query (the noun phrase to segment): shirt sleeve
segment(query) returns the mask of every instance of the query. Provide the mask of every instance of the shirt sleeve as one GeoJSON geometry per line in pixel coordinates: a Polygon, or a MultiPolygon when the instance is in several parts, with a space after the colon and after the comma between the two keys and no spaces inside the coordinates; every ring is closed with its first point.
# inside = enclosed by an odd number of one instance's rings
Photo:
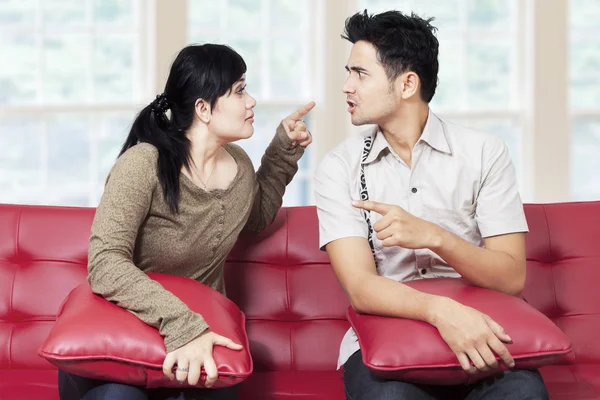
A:
{"type": "Polygon", "coordinates": [[[475,217],[482,236],[487,237],[511,233],[528,232],[528,227],[517,184],[515,170],[506,145],[500,139],[487,141],[483,147],[483,163],[482,184],[478,194],[475,217]]]}
{"type": "Polygon", "coordinates": [[[353,192],[350,170],[346,162],[337,155],[329,153],[321,163],[315,174],[315,198],[319,222],[319,246],[322,251],[329,242],[348,237],[359,237],[368,238],[368,228],[360,210],[352,206],[352,200],[358,200],[358,188],[353,192]],[[356,192],[356,196],[352,195],[356,192]]]}
{"type": "Polygon", "coordinates": [[[272,223],[283,203],[283,198],[287,186],[292,180],[298,170],[298,163],[304,152],[304,147],[294,144],[289,138],[282,124],[280,124],[271,142],[267,148],[261,160],[261,164],[256,174],[255,197],[250,215],[244,229],[244,233],[249,232],[259,233],[272,223]]]}

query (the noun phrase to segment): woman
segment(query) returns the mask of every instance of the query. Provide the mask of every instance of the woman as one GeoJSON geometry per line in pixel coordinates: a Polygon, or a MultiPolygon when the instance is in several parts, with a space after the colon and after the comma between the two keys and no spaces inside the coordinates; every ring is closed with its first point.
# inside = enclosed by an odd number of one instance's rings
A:
{"type": "MultiPolygon", "coordinates": [[[[135,120],[118,159],[110,173],[92,226],[89,252],[88,279],[94,292],[130,311],[146,323],[159,329],[164,338],[167,354],[162,368],[167,377],[194,385],[198,382],[203,365],[208,376],[205,385],[210,388],[217,377],[212,351],[214,344],[240,350],[242,346],[212,332],[201,316],[193,312],[176,297],[147,276],[144,272],[160,272],[192,278],[224,293],[223,267],[227,256],[242,231],[253,233],[260,232],[272,222],[281,206],[285,188],[297,171],[299,160],[312,139],[301,118],[315,106],[312,102],[282,121],[264,155],[259,170],[255,173],[251,160],[243,150],[231,142],[252,137],[253,108],[257,102],[245,91],[245,61],[228,46],[206,44],[184,48],[174,61],[163,94],[141,111],[135,120]]],[[[220,389],[146,389],[116,383],[95,381],[59,371],[59,390],[61,399],[208,399],[236,398],[235,388],[220,389]]]]}

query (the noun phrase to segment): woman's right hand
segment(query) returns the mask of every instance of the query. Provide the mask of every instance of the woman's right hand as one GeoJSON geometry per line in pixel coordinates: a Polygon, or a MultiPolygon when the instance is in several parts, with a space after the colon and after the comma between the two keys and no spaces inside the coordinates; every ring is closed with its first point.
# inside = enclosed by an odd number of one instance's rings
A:
{"type": "Polygon", "coordinates": [[[303,147],[306,147],[312,143],[312,135],[308,130],[302,118],[306,114],[315,107],[315,102],[312,101],[301,108],[294,112],[284,119],[282,120],[281,124],[284,128],[289,139],[292,140],[292,146],[299,145],[303,147]]]}
{"type": "Polygon", "coordinates": [[[168,378],[172,380],[176,378],[181,384],[187,380],[189,385],[196,385],[200,379],[202,366],[204,367],[207,377],[205,385],[208,388],[212,387],[218,376],[217,369],[213,356],[213,349],[214,345],[223,346],[233,350],[241,350],[243,347],[239,344],[234,343],[232,340],[207,330],[199,336],[185,345],[167,354],[163,364],[163,372],[168,378]],[[173,372],[174,365],[178,365],[175,374],[173,372]]]}

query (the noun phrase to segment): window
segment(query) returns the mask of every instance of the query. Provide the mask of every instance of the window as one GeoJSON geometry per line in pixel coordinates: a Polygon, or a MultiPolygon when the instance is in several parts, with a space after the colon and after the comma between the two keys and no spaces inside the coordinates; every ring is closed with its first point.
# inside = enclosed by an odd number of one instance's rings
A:
{"type": "Polygon", "coordinates": [[[144,79],[141,37],[142,0],[7,0],[0,3],[0,80],[0,147],[4,149],[0,157],[0,202],[85,206],[98,204],[108,171],[113,164],[140,101],[144,79]]]}
{"type": "Polygon", "coordinates": [[[522,181],[522,108],[519,89],[521,71],[518,62],[520,47],[521,28],[518,23],[518,0],[360,0],[360,9],[373,13],[394,9],[406,13],[414,12],[423,18],[436,17],[432,24],[438,29],[437,36],[440,44],[439,55],[440,66],[438,87],[431,104],[432,110],[441,116],[465,126],[495,134],[501,137],[508,147],[520,181],[522,181]]]}
{"type": "Polygon", "coordinates": [[[597,22],[600,17],[600,3],[593,0],[569,0],[570,52],[569,56],[570,66],[569,78],[570,92],[571,128],[571,195],[574,200],[589,200],[600,199],[600,95],[600,32],[600,27],[597,22]]]}
{"type": "MultiPolygon", "coordinates": [[[[255,132],[252,138],[238,143],[244,148],[258,169],[260,160],[276,129],[282,119],[311,100],[316,100],[316,90],[314,82],[315,48],[313,31],[316,18],[310,16],[315,15],[318,4],[315,0],[229,0],[225,1],[203,0],[188,0],[188,38],[190,43],[219,43],[228,44],[244,58],[248,67],[247,78],[247,90],[258,101],[255,110],[255,132]]],[[[314,164],[313,157],[315,142],[308,147],[300,163],[298,172],[286,190],[284,206],[310,204],[312,197],[312,182],[311,173],[314,164]]],[[[311,131],[314,111],[304,118],[311,131]]]]}
{"type": "Polygon", "coordinates": [[[391,9],[434,17],[440,46],[439,85],[431,108],[443,118],[500,136],[507,143],[516,168],[524,201],[600,200],[600,96],[600,6],[598,0],[554,0],[551,8],[544,1],[498,0],[192,0],[171,2],[160,0],[0,0],[0,164],[0,202],[97,206],[107,176],[136,113],[162,91],[168,66],[176,52],[187,43],[219,42],[228,44],[241,53],[248,65],[248,90],[257,98],[255,136],[241,143],[257,166],[281,119],[311,99],[318,103],[306,120],[316,139],[301,160],[298,174],[286,190],[284,206],[312,204],[312,175],[317,164],[329,150],[353,133],[341,94],[348,43],[340,38],[344,18],[365,7],[371,14],[391,9]]]}

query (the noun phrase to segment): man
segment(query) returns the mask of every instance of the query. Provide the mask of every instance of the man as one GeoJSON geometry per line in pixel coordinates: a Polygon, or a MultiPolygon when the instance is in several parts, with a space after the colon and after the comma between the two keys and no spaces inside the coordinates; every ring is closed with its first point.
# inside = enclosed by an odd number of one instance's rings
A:
{"type": "Polygon", "coordinates": [[[371,16],[365,11],[346,20],[344,38],[354,44],[346,67],[349,73],[344,88],[353,125],[373,124],[378,126],[362,135],[350,138],[326,155],[316,174],[316,201],[320,224],[320,246],[328,252],[334,271],[357,312],[426,321],[435,327],[468,373],[498,367],[496,355],[509,367],[509,371],[474,385],[453,387],[427,386],[379,379],[364,365],[355,333],[349,329],[341,344],[339,366],[344,366],[344,380],[347,398],[352,400],[407,399],[548,399],[548,394],[538,371],[514,370],[514,361],[505,345],[512,340],[497,323],[478,311],[447,298],[422,293],[398,282],[437,277],[462,277],[474,285],[518,296],[526,282],[525,234],[528,230],[512,164],[506,147],[499,139],[445,122],[431,112],[428,105],[435,93],[438,70],[438,44],[431,21],[393,11],[371,16]]]}

